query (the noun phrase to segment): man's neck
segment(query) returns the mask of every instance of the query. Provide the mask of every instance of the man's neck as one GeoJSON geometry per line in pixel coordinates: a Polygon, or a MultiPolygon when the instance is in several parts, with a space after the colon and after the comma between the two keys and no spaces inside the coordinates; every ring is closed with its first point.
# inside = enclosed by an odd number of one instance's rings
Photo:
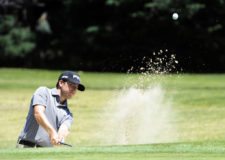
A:
{"type": "Polygon", "coordinates": [[[57,90],[59,94],[59,99],[61,104],[62,104],[66,101],[66,97],[65,99],[61,93],[61,90],[58,88],[57,90]]]}

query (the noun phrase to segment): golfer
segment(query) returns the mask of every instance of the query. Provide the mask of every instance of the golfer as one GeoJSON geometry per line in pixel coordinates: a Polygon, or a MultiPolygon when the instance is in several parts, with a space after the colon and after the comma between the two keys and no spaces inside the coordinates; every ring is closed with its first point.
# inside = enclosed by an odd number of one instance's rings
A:
{"type": "Polygon", "coordinates": [[[39,87],[35,92],[32,97],[29,110],[24,128],[20,134],[17,143],[17,148],[38,147],[50,147],[60,145],[60,142],[63,142],[68,134],[70,128],[73,121],[73,117],[68,107],[67,103],[67,99],[71,98],[75,95],[77,90],[84,91],[85,87],[80,82],[80,78],[78,74],[74,72],[70,71],[64,71],[59,77],[55,88],[50,89],[46,87],[39,87]]]}

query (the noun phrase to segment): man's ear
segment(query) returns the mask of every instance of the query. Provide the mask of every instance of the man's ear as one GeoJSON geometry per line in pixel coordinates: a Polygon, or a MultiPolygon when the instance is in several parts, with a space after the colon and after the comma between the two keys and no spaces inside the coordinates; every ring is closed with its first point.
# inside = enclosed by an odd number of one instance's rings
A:
{"type": "Polygon", "coordinates": [[[62,80],[59,80],[58,85],[59,83],[59,87],[62,87],[63,83],[66,83],[62,80]]]}

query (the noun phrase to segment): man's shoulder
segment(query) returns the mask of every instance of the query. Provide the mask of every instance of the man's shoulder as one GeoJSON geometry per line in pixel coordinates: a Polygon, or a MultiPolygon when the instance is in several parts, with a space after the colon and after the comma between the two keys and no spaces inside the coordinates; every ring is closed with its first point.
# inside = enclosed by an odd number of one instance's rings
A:
{"type": "Polygon", "coordinates": [[[37,88],[35,92],[36,93],[47,93],[50,89],[47,87],[45,86],[41,86],[37,88]]]}

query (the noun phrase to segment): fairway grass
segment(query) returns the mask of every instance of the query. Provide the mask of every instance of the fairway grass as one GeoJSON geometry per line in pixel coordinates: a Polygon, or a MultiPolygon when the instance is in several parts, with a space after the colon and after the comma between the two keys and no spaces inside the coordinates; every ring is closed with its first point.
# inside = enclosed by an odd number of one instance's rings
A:
{"type": "Polygon", "coordinates": [[[224,142],[206,142],[202,143],[198,142],[199,143],[185,143],[163,144],[148,145],[126,146],[104,146],[98,147],[94,146],[90,147],[83,147],[63,148],[49,148],[41,149],[43,148],[29,149],[11,149],[13,150],[4,149],[0,150],[0,155],[1,155],[0,159],[10,160],[11,159],[17,159],[21,160],[25,159],[36,160],[47,160],[51,159],[58,160],[62,159],[62,158],[70,160],[76,159],[83,160],[89,160],[108,159],[112,160],[117,159],[127,160],[146,159],[162,160],[165,159],[170,160],[174,159],[195,160],[220,160],[224,159],[225,151],[224,142]]]}
{"type": "MultiPolygon", "coordinates": [[[[74,115],[75,119],[71,132],[66,142],[72,144],[74,148],[68,148],[64,147],[43,149],[15,149],[16,140],[24,124],[32,94],[37,87],[42,86],[54,87],[57,79],[61,71],[35,70],[27,69],[14,69],[0,68],[0,125],[0,159],[65,159],[88,159],[92,160],[103,159],[125,159],[129,160],[142,159],[155,159],[159,160],[166,159],[185,159],[197,160],[201,159],[208,160],[214,160],[225,159],[225,78],[225,74],[196,74],[162,75],[149,75],[151,80],[143,81],[143,88],[150,86],[160,85],[165,92],[165,98],[171,102],[173,117],[169,123],[176,127],[172,135],[174,141],[157,144],[125,145],[104,144],[99,137],[103,139],[108,137],[102,131],[102,123],[107,120],[103,116],[107,110],[109,115],[111,110],[108,110],[108,104],[112,99],[119,95],[122,91],[140,83],[140,74],[106,73],[80,72],[81,79],[87,88],[85,92],[79,92],[74,98],[69,101],[70,108],[74,115]]],[[[164,132],[160,134],[168,134],[164,132]]]]}

